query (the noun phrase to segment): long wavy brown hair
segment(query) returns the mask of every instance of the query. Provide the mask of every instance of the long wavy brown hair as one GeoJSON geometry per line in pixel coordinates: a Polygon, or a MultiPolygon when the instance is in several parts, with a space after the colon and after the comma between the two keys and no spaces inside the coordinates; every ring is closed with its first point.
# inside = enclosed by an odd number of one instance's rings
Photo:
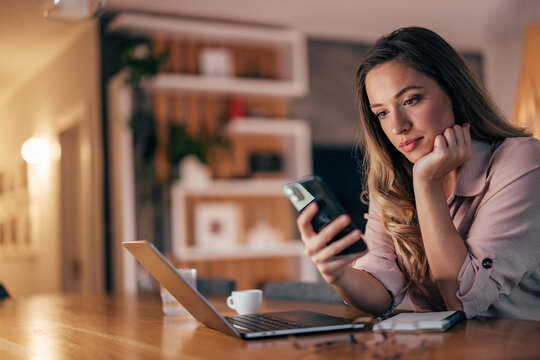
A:
{"type": "Polygon", "coordinates": [[[406,289],[417,289],[422,291],[420,284],[429,269],[417,217],[412,178],[412,163],[393,146],[384,133],[376,116],[371,110],[365,84],[366,76],[373,68],[390,61],[399,62],[433,79],[452,101],[455,122],[460,125],[471,123],[471,137],[476,140],[487,141],[499,140],[509,137],[531,136],[525,130],[511,125],[501,113],[475,74],[469,69],[464,60],[443,38],[428,29],[417,27],[408,27],[399,29],[379,39],[369,50],[358,69],[356,76],[357,98],[360,115],[360,129],[359,144],[363,151],[363,170],[366,175],[363,199],[370,198],[381,206],[384,229],[397,241],[397,252],[403,262],[405,274],[409,281],[406,289]]]}

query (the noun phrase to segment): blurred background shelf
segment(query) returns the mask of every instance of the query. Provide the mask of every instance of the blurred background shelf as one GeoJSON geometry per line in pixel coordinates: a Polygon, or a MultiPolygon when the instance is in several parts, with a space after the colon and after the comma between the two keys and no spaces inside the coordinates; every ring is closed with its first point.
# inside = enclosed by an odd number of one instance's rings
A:
{"type": "Polygon", "coordinates": [[[298,281],[312,282],[320,280],[317,270],[309,258],[305,256],[303,243],[299,240],[295,240],[262,246],[254,246],[247,244],[239,244],[222,248],[200,247],[182,247],[179,252],[182,256],[170,258],[176,267],[197,267],[199,277],[218,276],[230,278],[234,278],[237,283],[237,287],[241,289],[254,288],[262,288],[265,283],[280,281],[291,281],[291,279],[298,281]]]}
{"type": "Polygon", "coordinates": [[[215,180],[208,184],[200,186],[187,186],[180,183],[173,184],[173,197],[180,192],[184,195],[193,196],[279,196],[283,196],[282,186],[288,180],[285,178],[278,179],[245,179],[223,180],[215,180]]]}
{"type": "Polygon", "coordinates": [[[193,246],[187,246],[179,249],[179,253],[178,260],[195,261],[205,260],[226,259],[260,258],[271,257],[292,257],[304,254],[304,244],[299,240],[290,240],[292,241],[281,242],[273,244],[261,245],[240,244],[230,245],[223,247],[193,246]]]}
{"type": "MultiPolygon", "coordinates": [[[[295,227],[296,212],[283,193],[282,186],[289,180],[310,174],[312,170],[311,127],[303,119],[291,119],[289,115],[289,98],[306,95],[309,89],[306,44],[303,34],[291,29],[124,13],[114,16],[106,30],[127,37],[144,37],[152,46],[153,51],[169,54],[157,75],[143,83],[156,126],[158,152],[155,156],[156,169],[167,176],[177,170],[174,164],[160,170],[157,166],[169,160],[165,148],[171,140],[167,135],[171,125],[184,126],[190,137],[211,136],[222,133],[230,142],[228,149],[212,148],[204,166],[208,168],[208,179],[188,179],[191,174],[183,174],[170,185],[170,239],[157,239],[157,243],[177,266],[196,267],[201,277],[226,276],[236,280],[239,288],[258,287],[268,281],[311,280],[316,277],[313,266],[304,252],[295,227]],[[204,56],[213,51],[225,57],[226,73],[215,75],[205,68],[204,56]]],[[[111,103],[115,103],[110,120],[113,127],[111,145],[119,161],[133,161],[134,152],[128,148],[133,131],[128,125],[133,108],[129,92],[119,75],[110,82],[111,103]]],[[[134,235],[124,230],[132,226],[137,228],[136,238],[152,239],[156,222],[148,214],[159,211],[139,202],[140,196],[130,199],[124,186],[116,215],[117,234],[134,235]],[[136,209],[134,216],[129,208],[134,202],[136,209]]],[[[121,264],[127,288],[132,286],[136,266],[123,256],[121,264]]],[[[133,188],[137,190],[137,179],[124,171],[134,171],[120,163],[112,170],[119,178],[132,177],[133,188]]]]}
{"type": "Polygon", "coordinates": [[[304,84],[292,81],[265,79],[228,78],[183,74],[163,73],[156,76],[157,77],[145,85],[151,90],[188,91],[203,93],[232,94],[239,95],[274,96],[286,96],[290,97],[303,95],[306,92],[304,84]]]}
{"type": "Polygon", "coordinates": [[[124,13],[116,16],[108,25],[108,31],[124,33],[133,36],[143,36],[156,39],[161,43],[170,42],[170,50],[175,51],[184,47],[187,58],[184,64],[178,57],[175,65],[175,55],[171,56],[170,69],[176,73],[164,71],[148,84],[151,89],[191,91],[231,94],[292,97],[305,95],[308,91],[308,70],[305,38],[300,32],[290,29],[215,22],[128,13],[124,13]],[[243,61],[244,66],[240,64],[239,56],[235,56],[235,72],[231,77],[221,78],[201,75],[197,65],[197,54],[192,50],[211,47],[228,49],[234,56],[242,53],[251,58],[243,61]],[[257,56],[262,62],[257,68],[253,68],[257,56]],[[185,39],[185,43],[175,41],[170,39],[185,39]],[[256,54],[254,50],[265,50],[256,54]],[[189,74],[189,72],[198,72],[198,74],[189,74]]]}

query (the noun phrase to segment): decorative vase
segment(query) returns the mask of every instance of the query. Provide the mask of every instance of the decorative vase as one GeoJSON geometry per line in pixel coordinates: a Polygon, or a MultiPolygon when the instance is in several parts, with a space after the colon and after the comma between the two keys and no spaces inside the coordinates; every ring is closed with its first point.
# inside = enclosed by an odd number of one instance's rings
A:
{"type": "Polygon", "coordinates": [[[179,169],[180,181],[185,185],[189,187],[205,187],[210,183],[211,179],[211,171],[208,165],[201,162],[197,156],[193,155],[186,155],[181,161],[179,165],[179,169]]]}

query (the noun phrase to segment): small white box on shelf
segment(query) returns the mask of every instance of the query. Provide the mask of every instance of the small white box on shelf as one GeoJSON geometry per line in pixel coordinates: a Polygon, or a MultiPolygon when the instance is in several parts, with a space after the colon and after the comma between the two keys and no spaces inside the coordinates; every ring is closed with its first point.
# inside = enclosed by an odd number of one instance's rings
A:
{"type": "Polygon", "coordinates": [[[201,74],[205,76],[218,77],[229,77],[233,76],[233,63],[232,56],[231,52],[227,49],[223,48],[205,48],[200,51],[199,56],[199,62],[201,74]]]}

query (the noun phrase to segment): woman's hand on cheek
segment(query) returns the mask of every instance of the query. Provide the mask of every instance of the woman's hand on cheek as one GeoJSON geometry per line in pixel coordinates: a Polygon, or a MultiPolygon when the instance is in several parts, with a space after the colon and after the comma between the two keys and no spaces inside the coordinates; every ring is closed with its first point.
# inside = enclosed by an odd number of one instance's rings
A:
{"type": "Polygon", "coordinates": [[[446,129],[443,133],[435,138],[433,151],[417,161],[413,168],[413,180],[428,181],[441,181],[447,174],[456,169],[470,159],[472,155],[472,147],[470,133],[470,124],[465,124],[464,126],[456,125],[446,129]]]}

